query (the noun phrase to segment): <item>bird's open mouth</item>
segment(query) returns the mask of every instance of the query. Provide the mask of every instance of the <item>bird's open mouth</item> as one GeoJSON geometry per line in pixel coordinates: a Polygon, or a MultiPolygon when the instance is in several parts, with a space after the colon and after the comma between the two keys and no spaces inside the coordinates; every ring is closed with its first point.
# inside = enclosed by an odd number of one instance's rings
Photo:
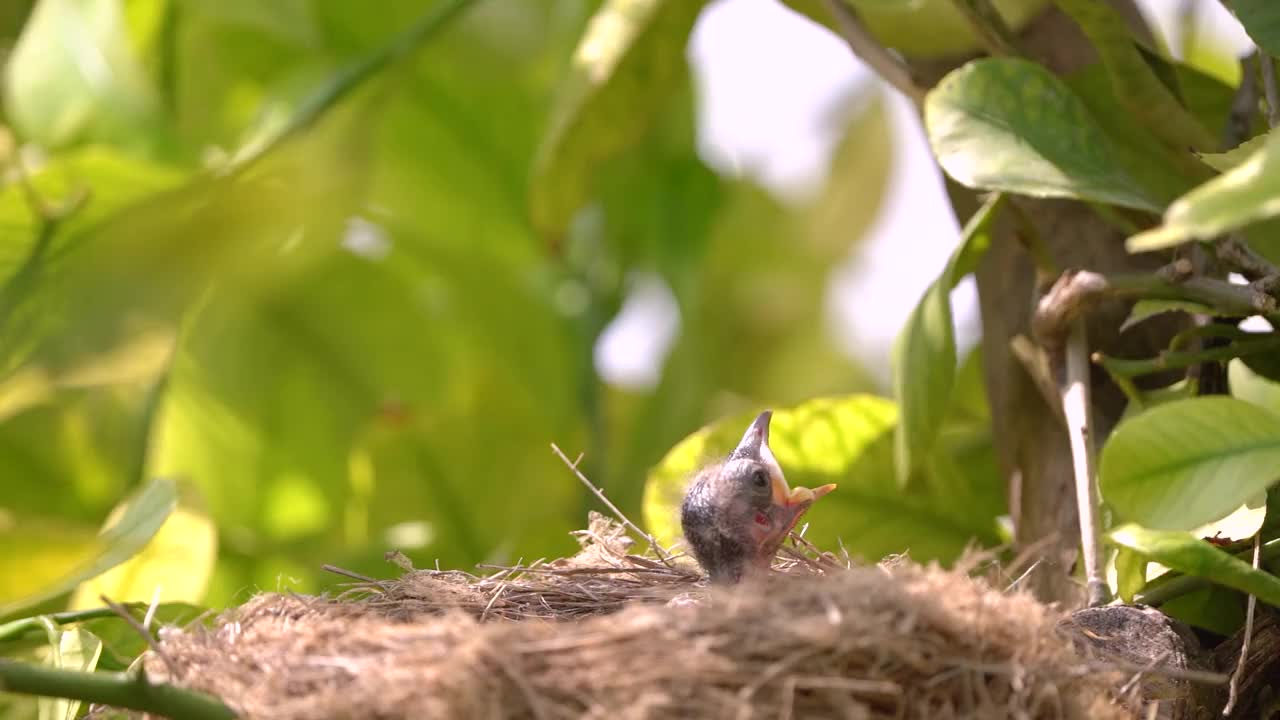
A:
{"type": "Polygon", "coordinates": [[[779,474],[775,474],[772,479],[772,500],[778,507],[791,509],[808,506],[821,497],[836,489],[837,484],[828,484],[812,489],[804,487],[789,488],[784,478],[779,474]]]}

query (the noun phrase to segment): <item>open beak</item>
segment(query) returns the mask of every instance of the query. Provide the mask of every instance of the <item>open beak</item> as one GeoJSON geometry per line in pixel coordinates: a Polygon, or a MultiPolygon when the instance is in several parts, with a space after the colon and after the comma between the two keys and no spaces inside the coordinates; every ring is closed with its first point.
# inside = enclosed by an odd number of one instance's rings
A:
{"type": "Polygon", "coordinates": [[[802,487],[790,488],[779,465],[768,444],[769,430],[772,413],[766,410],[755,419],[747,430],[733,455],[740,457],[749,457],[759,460],[768,468],[771,480],[772,500],[785,519],[788,531],[814,501],[836,489],[836,484],[828,484],[813,489],[802,487]]]}

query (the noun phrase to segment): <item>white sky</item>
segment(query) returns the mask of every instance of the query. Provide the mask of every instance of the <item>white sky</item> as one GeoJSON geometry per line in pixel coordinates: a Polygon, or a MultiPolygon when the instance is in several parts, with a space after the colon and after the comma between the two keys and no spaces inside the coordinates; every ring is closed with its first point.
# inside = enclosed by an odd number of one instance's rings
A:
{"type": "MultiPolygon", "coordinates": [[[[699,143],[703,158],[722,173],[752,176],[784,198],[801,196],[822,184],[837,136],[823,115],[864,82],[878,82],[836,37],[771,0],[717,0],[703,12],[688,48],[700,86],[699,143]]],[[[886,88],[894,133],[895,165],[880,216],[849,261],[833,269],[828,292],[829,321],[843,348],[887,383],[890,346],[907,315],[958,241],[958,231],[917,117],[907,101],[886,88]]],[[[660,280],[653,277],[633,278],[634,294],[597,346],[596,367],[607,381],[636,389],[652,386],[679,327],[678,309],[660,280]]],[[[1195,0],[1200,16],[1208,20],[1209,35],[1230,48],[1243,48],[1248,40],[1217,0],[1195,0]]],[[[953,293],[958,339],[965,348],[978,339],[977,298],[971,281],[966,281],[953,293]]],[[[1179,39],[1172,25],[1181,2],[1173,0],[1140,0],[1148,15],[1176,48],[1179,39]]]]}

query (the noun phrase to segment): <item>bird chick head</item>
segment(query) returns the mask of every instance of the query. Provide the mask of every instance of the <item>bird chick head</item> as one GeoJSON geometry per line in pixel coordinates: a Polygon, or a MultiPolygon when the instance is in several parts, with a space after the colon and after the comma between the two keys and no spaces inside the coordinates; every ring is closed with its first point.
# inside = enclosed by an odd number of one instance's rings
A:
{"type": "Polygon", "coordinates": [[[771,411],[764,411],[748,428],[739,444],[724,461],[706,468],[695,477],[686,494],[681,513],[682,526],[689,546],[712,580],[735,582],[751,570],[767,570],[786,536],[816,499],[836,489],[833,483],[814,489],[800,487],[790,488],[768,442],[771,411]]]}

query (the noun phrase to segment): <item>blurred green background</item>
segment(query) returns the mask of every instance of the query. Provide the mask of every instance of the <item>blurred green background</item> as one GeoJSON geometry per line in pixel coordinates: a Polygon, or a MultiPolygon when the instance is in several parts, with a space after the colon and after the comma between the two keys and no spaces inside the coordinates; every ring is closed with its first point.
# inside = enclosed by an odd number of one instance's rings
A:
{"type": "Polygon", "coordinates": [[[0,7],[0,46],[6,48],[0,168],[0,588],[11,598],[81,561],[106,515],[146,477],[177,479],[181,505],[145,556],[167,599],[224,607],[262,588],[316,591],[341,580],[318,569],[325,562],[377,576],[393,574],[383,552],[399,547],[419,565],[461,566],[569,554],[594,502],[548,448],[555,441],[622,506],[638,518],[645,475],[676,442],[712,419],[748,409],[873,388],[871,376],[837,348],[828,328],[827,280],[875,218],[892,159],[885,111],[872,89],[854,92],[838,113],[842,134],[823,187],[803,201],[782,202],[752,181],[718,175],[698,156],[695,93],[683,47],[699,2],[663,21],[659,66],[621,68],[637,74],[621,103],[605,97],[604,121],[574,125],[574,49],[600,3],[562,0],[474,3],[404,56],[386,56],[407,30],[451,3],[390,0],[371,5],[343,0],[43,0],[0,7]],[[639,278],[660,278],[679,306],[679,331],[655,386],[627,389],[604,382],[596,371],[595,347],[639,278]],[[370,58],[388,60],[353,83],[370,58]]]}

